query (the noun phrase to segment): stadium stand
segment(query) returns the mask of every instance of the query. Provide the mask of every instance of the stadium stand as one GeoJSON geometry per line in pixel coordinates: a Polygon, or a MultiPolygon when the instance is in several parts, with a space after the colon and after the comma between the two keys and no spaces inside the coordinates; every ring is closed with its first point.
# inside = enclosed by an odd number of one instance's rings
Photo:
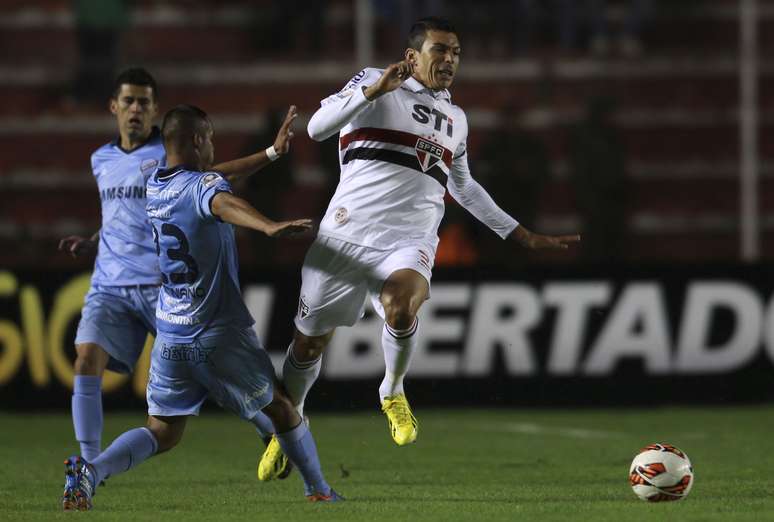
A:
{"type": "MultiPolygon", "coordinates": [[[[649,262],[676,261],[732,261],[738,258],[738,15],[735,0],[688,2],[678,11],[663,1],[643,31],[644,52],[635,59],[613,54],[603,59],[555,49],[549,42],[537,41],[528,50],[510,55],[505,42],[489,42],[486,32],[466,33],[463,23],[460,28],[464,56],[452,99],[466,110],[471,128],[469,146],[474,177],[483,141],[495,131],[501,111],[515,103],[521,108],[522,128],[545,144],[550,158],[550,177],[541,186],[534,228],[550,233],[570,232],[581,226],[568,147],[569,134],[590,99],[603,94],[617,103],[615,127],[625,150],[625,170],[629,188],[626,216],[627,242],[621,258],[649,262]]],[[[320,99],[341,87],[362,65],[382,65],[398,58],[386,52],[397,48],[387,21],[378,20],[375,64],[355,64],[352,1],[327,1],[321,18],[320,49],[313,49],[304,28],[282,32],[291,44],[276,47],[270,21],[279,15],[271,2],[201,2],[144,0],[132,3],[131,20],[120,42],[120,64],[142,64],[158,76],[162,110],[181,101],[203,106],[214,116],[217,158],[227,159],[247,152],[258,137],[272,135],[268,116],[294,102],[301,112],[291,160],[284,174],[269,170],[244,188],[282,217],[321,216],[337,174],[331,165],[336,143],[319,146],[302,131],[320,99]],[[195,49],[186,37],[197,32],[195,49]]],[[[58,238],[70,234],[90,234],[100,225],[99,200],[87,162],[90,152],[113,136],[114,122],[103,106],[63,106],[78,60],[70,2],[59,0],[8,0],[0,10],[0,139],[3,144],[0,160],[0,266],[12,268],[89,268],[90,260],[71,260],[54,253],[58,238]]],[[[762,256],[774,257],[774,215],[765,211],[774,208],[774,99],[774,66],[765,60],[760,67],[762,256]]],[[[273,247],[252,236],[240,237],[243,262],[258,267],[279,263],[299,263],[307,243],[290,239],[273,247]]],[[[760,44],[763,51],[774,46],[774,8],[762,6],[760,44]]],[[[532,260],[574,263],[580,256],[539,255],[532,260]]],[[[483,252],[479,259],[506,265],[509,255],[483,252]]],[[[474,224],[468,229],[475,239],[488,232],[474,224]]],[[[492,195],[500,202],[510,196],[499,192],[492,195]]],[[[485,251],[492,242],[482,239],[479,244],[485,251]]]]}

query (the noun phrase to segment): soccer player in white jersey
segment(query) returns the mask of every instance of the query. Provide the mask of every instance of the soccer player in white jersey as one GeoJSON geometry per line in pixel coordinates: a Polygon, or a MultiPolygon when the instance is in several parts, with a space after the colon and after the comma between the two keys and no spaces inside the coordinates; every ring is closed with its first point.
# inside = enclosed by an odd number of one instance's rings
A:
{"type": "MultiPolygon", "coordinates": [[[[342,500],[328,484],[323,476],[312,434],[277,382],[273,366],[252,328],[254,322],[241,297],[236,246],[233,225],[244,226],[274,237],[307,230],[311,227],[311,220],[275,222],[265,217],[244,200],[232,195],[230,183],[217,172],[208,171],[213,163],[212,125],[205,112],[195,106],[179,105],[166,114],[161,132],[171,168],[156,170],[147,183],[147,213],[150,219],[162,282],[155,313],[158,333],[153,347],[147,392],[148,412],[147,427],[139,427],[123,433],[103,452],[90,462],[77,455],[66,460],[65,485],[62,503],[65,510],[87,510],[92,508],[92,498],[102,479],[128,470],[157,454],[171,449],[181,441],[188,416],[197,414],[208,395],[219,404],[250,422],[263,411],[274,424],[282,449],[298,468],[304,480],[304,493],[309,500],[328,502],[342,500]]],[[[212,444],[229,443],[225,438],[212,444]]]]}
{"type": "Polygon", "coordinates": [[[340,182],[305,259],[294,338],[288,350],[283,369],[283,381],[293,401],[302,409],[305,397],[319,374],[322,354],[337,327],[353,325],[362,315],[365,300],[369,294],[385,323],[381,337],[387,371],[378,392],[394,441],[401,446],[416,440],[418,426],[407,401],[403,385],[417,337],[417,314],[422,302],[430,296],[431,271],[438,241],[437,230],[444,212],[444,196],[447,190],[455,200],[504,239],[512,239],[528,249],[564,249],[580,239],[578,235],[549,236],[532,233],[499,208],[470,174],[466,150],[468,126],[464,111],[451,103],[449,90],[459,66],[460,46],[456,32],[444,19],[432,17],[419,20],[411,28],[404,60],[382,69],[366,68],[349,81],[341,91],[323,100],[308,124],[309,135],[319,142],[339,132],[340,182]]]}
{"type": "MultiPolygon", "coordinates": [[[[106,368],[123,373],[131,372],[141,354],[147,333],[156,334],[155,309],[161,279],[151,229],[145,209],[147,179],[157,169],[167,163],[159,129],[152,125],[158,110],[158,89],[154,78],[143,68],[130,68],[117,75],[109,107],[116,118],[119,134],[115,140],[97,149],[91,157],[92,168],[100,193],[102,212],[102,228],[90,238],[71,236],[60,241],[59,248],[75,256],[97,252],[91,286],[86,298],[75,341],[76,354],[72,412],[75,435],[82,455],[91,461],[100,454],[103,423],[102,394],[102,376],[106,368]]],[[[212,167],[232,179],[255,172],[288,151],[292,133],[290,126],[296,115],[295,107],[291,107],[273,145],[268,150],[212,167]]],[[[285,475],[291,468],[275,444],[272,452],[264,454],[264,480],[285,475]]],[[[268,445],[273,428],[267,417],[261,414],[255,420],[257,429],[268,445]]]]}

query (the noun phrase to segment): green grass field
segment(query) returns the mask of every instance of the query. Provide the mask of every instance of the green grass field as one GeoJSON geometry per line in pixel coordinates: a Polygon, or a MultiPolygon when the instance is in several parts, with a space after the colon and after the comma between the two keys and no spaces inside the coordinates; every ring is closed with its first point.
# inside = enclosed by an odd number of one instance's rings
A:
{"type": "MultiPolygon", "coordinates": [[[[250,426],[226,414],[211,413],[190,421],[183,443],[170,453],[155,458],[128,473],[113,478],[99,490],[91,513],[60,513],[59,499],[63,482],[62,460],[75,449],[69,415],[0,415],[0,455],[4,470],[0,475],[0,520],[167,520],[444,521],[454,520],[695,521],[774,520],[774,407],[561,411],[541,410],[449,410],[419,411],[420,437],[415,445],[398,449],[390,440],[383,417],[377,412],[311,416],[327,478],[349,501],[333,505],[308,504],[303,498],[298,473],[281,482],[259,483],[254,474],[260,444],[250,426]],[[694,465],[697,480],[690,496],[685,501],[653,504],[637,500],[627,482],[628,466],[636,451],[650,442],[671,442],[687,452],[694,465]]],[[[144,421],[141,414],[107,414],[105,441],[144,421]]]]}

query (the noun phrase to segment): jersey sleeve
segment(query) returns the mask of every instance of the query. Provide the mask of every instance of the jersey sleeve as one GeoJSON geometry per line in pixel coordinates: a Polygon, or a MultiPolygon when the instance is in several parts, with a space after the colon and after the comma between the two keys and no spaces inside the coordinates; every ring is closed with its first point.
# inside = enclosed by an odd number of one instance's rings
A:
{"type": "Polygon", "coordinates": [[[90,163],[92,174],[95,178],[97,177],[99,162],[96,156],[96,152],[95,154],[92,154],[90,159],[90,163]]]}
{"type": "Polygon", "coordinates": [[[463,207],[503,239],[507,238],[519,224],[516,220],[498,206],[482,186],[474,180],[470,172],[466,147],[467,124],[465,121],[465,137],[455,151],[451,166],[447,188],[451,196],[463,207]]]}
{"type": "Polygon", "coordinates": [[[232,193],[232,188],[229,182],[222,177],[219,173],[213,172],[207,172],[196,181],[193,193],[197,214],[205,219],[218,219],[217,216],[213,215],[211,207],[212,201],[215,195],[221,192],[225,192],[232,193]]]}
{"type": "Polygon", "coordinates": [[[338,92],[329,96],[321,101],[321,106],[310,119],[307,129],[310,137],[317,141],[322,141],[333,135],[363,112],[373,103],[365,97],[364,88],[374,84],[381,76],[381,71],[373,68],[365,68],[357,74],[338,92]]]}
{"type": "Polygon", "coordinates": [[[105,147],[104,145],[92,153],[90,159],[90,163],[92,174],[95,179],[99,178],[101,174],[101,169],[106,158],[105,157],[106,155],[104,151],[105,147]]]}

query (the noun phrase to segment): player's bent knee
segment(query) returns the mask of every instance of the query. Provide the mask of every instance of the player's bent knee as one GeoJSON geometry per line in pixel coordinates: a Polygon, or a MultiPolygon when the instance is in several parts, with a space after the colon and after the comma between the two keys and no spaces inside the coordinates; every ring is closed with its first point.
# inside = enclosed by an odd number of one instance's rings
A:
{"type": "Polygon", "coordinates": [[[74,365],[74,371],[76,375],[90,375],[101,376],[105,369],[109,360],[109,356],[106,351],[96,344],[92,343],[84,343],[76,345],[76,359],[74,365]]]}
{"type": "Polygon", "coordinates": [[[416,317],[416,312],[411,305],[411,301],[410,296],[406,296],[396,297],[390,294],[382,296],[382,302],[385,312],[385,321],[393,328],[399,330],[407,329],[411,327],[416,317]]]}
{"type": "Polygon", "coordinates": [[[293,349],[293,353],[297,361],[310,361],[319,358],[332,337],[333,331],[320,336],[307,336],[296,330],[294,337],[293,349]]]}
{"type": "Polygon", "coordinates": [[[380,300],[385,312],[385,320],[394,329],[402,330],[410,328],[413,324],[420,307],[428,295],[429,285],[423,276],[412,270],[397,270],[384,283],[380,296],[380,300]]]}
{"type": "Polygon", "coordinates": [[[301,422],[301,418],[297,411],[290,400],[286,395],[280,393],[274,395],[273,401],[262,410],[270,419],[274,425],[277,433],[282,433],[291,430],[301,422]]]}

